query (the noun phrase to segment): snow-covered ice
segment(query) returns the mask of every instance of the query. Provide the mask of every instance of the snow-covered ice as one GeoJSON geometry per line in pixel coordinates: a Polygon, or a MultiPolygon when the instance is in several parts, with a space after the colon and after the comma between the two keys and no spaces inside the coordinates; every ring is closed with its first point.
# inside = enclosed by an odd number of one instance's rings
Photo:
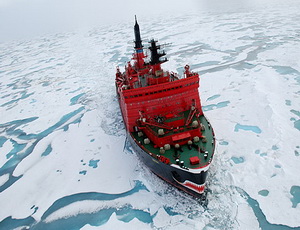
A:
{"type": "Polygon", "coordinates": [[[125,22],[84,31],[56,34],[28,40],[19,40],[0,43],[0,218],[0,229],[89,229],[300,229],[300,36],[300,6],[286,4],[287,6],[227,13],[217,12],[204,12],[200,14],[168,15],[161,18],[145,18],[139,21],[143,40],[155,38],[162,43],[172,43],[165,47],[169,60],[165,65],[165,69],[177,71],[182,74],[184,64],[188,64],[201,75],[200,93],[204,110],[214,129],[218,143],[217,150],[208,179],[208,207],[201,207],[197,201],[162,181],[150,172],[139,160],[126,140],[126,136],[114,89],[114,75],[117,64],[122,68],[132,54],[133,24],[125,22]]]}

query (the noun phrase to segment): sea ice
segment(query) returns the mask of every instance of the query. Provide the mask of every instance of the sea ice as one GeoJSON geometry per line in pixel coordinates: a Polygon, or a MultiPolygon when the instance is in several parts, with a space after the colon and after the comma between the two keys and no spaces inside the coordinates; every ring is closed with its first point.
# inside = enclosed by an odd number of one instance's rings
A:
{"type": "Polygon", "coordinates": [[[178,70],[181,75],[186,63],[201,74],[200,93],[204,112],[209,119],[219,142],[207,181],[208,193],[208,204],[203,208],[192,198],[157,178],[142,164],[129,146],[115,93],[114,82],[115,67],[119,65],[122,69],[132,52],[132,22],[124,22],[71,33],[54,34],[28,40],[17,40],[0,44],[0,120],[0,228],[5,230],[9,226],[35,228],[65,226],[73,226],[78,229],[268,229],[299,229],[300,224],[299,185],[299,133],[300,88],[299,15],[299,4],[285,4],[275,7],[273,2],[264,9],[241,10],[228,12],[203,12],[195,14],[172,14],[159,17],[144,17],[140,22],[144,44],[152,37],[170,45],[165,47],[170,61],[165,64],[166,70],[178,70]]]}

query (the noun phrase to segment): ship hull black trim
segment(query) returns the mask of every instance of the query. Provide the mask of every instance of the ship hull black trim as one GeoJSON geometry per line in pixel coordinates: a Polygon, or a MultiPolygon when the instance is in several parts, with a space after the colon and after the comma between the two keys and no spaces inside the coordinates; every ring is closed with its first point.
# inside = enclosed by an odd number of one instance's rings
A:
{"type": "Polygon", "coordinates": [[[193,173],[186,170],[183,170],[164,163],[158,160],[153,157],[148,153],[141,148],[130,133],[128,133],[128,139],[134,151],[139,157],[144,164],[155,174],[162,179],[176,187],[181,190],[193,196],[198,198],[202,197],[202,193],[196,192],[181,184],[188,181],[200,185],[205,186],[206,178],[207,178],[208,170],[205,171],[203,170],[198,173],[193,173]]]}

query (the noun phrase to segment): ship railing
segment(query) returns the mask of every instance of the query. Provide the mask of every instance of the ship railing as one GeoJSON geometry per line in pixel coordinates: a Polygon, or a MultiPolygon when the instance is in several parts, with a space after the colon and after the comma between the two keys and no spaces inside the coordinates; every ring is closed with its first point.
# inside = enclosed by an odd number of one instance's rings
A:
{"type": "Polygon", "coordinates": [[[180,78],[180,77],[177,73],[173,72],[171,72],[170,76],[170,80],[173,81],[179,80],[180,78]]]}

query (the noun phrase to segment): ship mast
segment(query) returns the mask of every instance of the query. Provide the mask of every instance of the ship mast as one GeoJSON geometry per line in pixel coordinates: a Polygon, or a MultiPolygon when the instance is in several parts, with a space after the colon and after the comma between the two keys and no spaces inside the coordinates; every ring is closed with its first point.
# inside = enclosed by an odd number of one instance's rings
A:
{"type": "Polygon", "coordinates": [[[161,48],[160,45],[155,44],[158,42],[153,39],[149,42],[150,44],[149,50],[151,51],[151,57],[150,64],[151,66],[152,64],[154,73],[161,70],[161,64],[167,61],[167,58],[166,58],[162,60],[160,58],[166,55],[167,54],[163,51],[161,52],[157,51],[161,48]]]}
{"type": "Polygon", "coordinates": [[[135,41],[135,50],[134,59],[136,60],[136,64],[135,65],[137,69],[142,69],[144,66],[144,60],[145,56],[143,50],[142,40],[141,39],[139,25],[138,26],[136,15],[135,16],[135,23],[134,27],[135,41]]]}
{"type": "Polygon", "coordinates": [[[139,24],[138,26],[136,14],[135,16],[135,23],[134,27],[135,41],[135,47],[133,47],[137,50],[142,50],[143,47],[141,38],[140,33],[139,24]]]}
{"type": "Polygon", "coordinates": [[[149,42],[152,45],[149,48],[151,52],[151,59],[150,64],[153,65],[157,64],[161,64],[167,61],[167,59],[161,60],[160,58],[166,55],[166,53],[164,51],[160,52],[157,51],[160,49],[160,45],[155,44],[158,42],[153,39],[149,42]]]}

